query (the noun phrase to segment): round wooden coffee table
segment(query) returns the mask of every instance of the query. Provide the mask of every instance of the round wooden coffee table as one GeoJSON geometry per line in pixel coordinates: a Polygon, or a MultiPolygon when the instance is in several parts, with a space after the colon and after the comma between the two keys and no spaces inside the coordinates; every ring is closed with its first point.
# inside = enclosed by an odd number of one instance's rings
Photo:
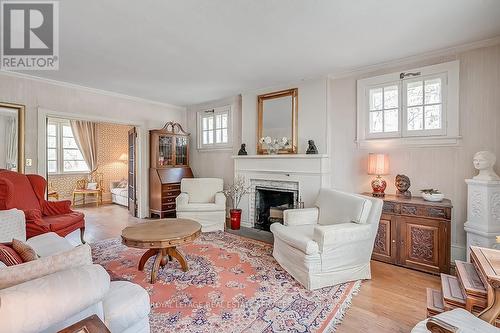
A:
{"type": "Polygon", "coordinates": [[[150,257],[156,255],[151,273],[151,284],[155,283],[157,278],[159,267],[167,264],[168,260],[174,258],[178,260],[184,272],[188,270],[188,265],[184,257],[176,248],[177,246],[191,242],[197,238],[201,232],[201,225],[193,220],[185,219],[170,218],[151,221],[128,227],[122,230],[122,243],[129,247],[144,249],[149,249],[140,259],[138,266],[139,271],[143,270],[145,264],[150,257]]]}

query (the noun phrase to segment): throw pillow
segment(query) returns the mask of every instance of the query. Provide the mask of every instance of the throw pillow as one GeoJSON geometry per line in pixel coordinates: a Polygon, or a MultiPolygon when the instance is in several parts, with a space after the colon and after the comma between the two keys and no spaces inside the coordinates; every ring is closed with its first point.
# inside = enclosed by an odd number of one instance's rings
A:
{"type": "Polygon", "coordinates": [[[32,261],[37,259],[38,257],[35,251],[27,244],[19,240],[15,239],[13,239],[12,243],[12,247],[22,259],[23,262],[27,262],[32,261]]]}
{"type": "Polygon", "coordinates": [[[20,264],[23,262],[22,258],[18,255],[14,249],[6,244],[0,244],[0,261],[4,263],[5,265],[10,266],[20,264]]]}
{"type": "Polygon", "coordinates": [[[117,188],[126,188],[128,185],[128,183],[126,179],[122,179],[117,186],[117,188]]]}

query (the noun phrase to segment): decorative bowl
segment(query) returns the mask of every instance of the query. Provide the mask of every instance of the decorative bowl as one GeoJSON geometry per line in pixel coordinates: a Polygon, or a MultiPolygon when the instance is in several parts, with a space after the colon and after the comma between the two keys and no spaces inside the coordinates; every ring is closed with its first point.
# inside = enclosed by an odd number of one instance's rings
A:
{"type": "Polygon", "coordinates": [[[442,193],[434,193],[432,194],[423,192],[422,195],[423,199],[427,201],[435,202],[439,202],[443,200],[444,198],[444,194],[442,193]]]}

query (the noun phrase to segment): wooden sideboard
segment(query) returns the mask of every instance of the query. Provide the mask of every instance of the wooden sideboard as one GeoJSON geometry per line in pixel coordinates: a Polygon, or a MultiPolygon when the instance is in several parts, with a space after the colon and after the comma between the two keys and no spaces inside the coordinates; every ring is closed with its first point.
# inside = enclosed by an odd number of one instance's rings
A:
{"type": "Polygon", "coordinates": [[[450,200],[445,199],[441,202],[432,202],[426,201],[419,197],[408,199],[393,195],[385,195],[383,209],[373,250],[372,259],[431,273],[437,274],[442,273],[448,273],[450,269],[451,235],[451,215],[452,205],[450,200]]]}

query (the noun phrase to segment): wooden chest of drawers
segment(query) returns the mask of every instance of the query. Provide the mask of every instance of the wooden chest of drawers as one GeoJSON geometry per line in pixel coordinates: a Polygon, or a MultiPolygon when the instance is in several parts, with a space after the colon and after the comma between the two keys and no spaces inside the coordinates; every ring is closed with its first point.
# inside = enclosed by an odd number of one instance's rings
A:
{"type": "Polygon", "coordinates": [[[188,167],[180,167],[176,168],[172,168],[158,169],[150,168],[150,216],[162,218],[171,217],[175,217],[176,207],[175,199],[180,193],[180,182],[182,178],[193,178],[192,170],[188,167]]]}
{"type": "Polygon", "coordinates": [[[372,259],[436,274],[449,272],[451,251],[451,214],[452,206],[450,200],[445,199],[441,202],[428,202],[419,197],[408,199],[401,198],[393,195],[385,195],[383,211],[379,225],[372,255],[372,259]]]}

